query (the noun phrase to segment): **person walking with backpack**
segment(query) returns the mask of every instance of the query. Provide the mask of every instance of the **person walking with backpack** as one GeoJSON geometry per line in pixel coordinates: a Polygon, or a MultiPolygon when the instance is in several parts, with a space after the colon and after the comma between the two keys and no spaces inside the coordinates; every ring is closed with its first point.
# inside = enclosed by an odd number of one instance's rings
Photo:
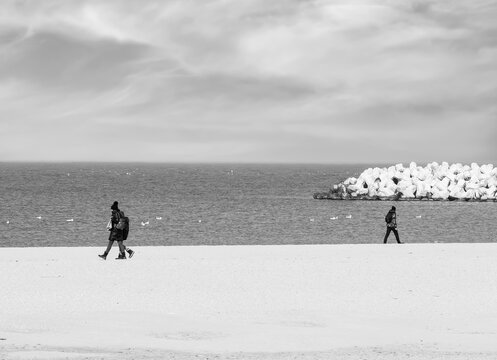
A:
{"type": "MultiPolygon", "coordinates": [[[[125,215],[123,211],[120,211],[120,221],[123,220],[124,222],[124,228],[122,229],[123,233],[123,239],[122,248],[129,254],[129,258],[131,258],[134,254],[135,252],[131,249],[127,247],[124,245],[124,241],[127,240],[129,232],[129,218],[126,216],[125,215]]],[[[117,226],[119,229],[119,222],[117,226]]]]}
{"type": "Polygon", "coordinates": [[[111,217],[108,228],[110,232],[108,245],[105,251],[102,255],[97,255],[101,258],[105,260],[111,249],[115,240],[118,242],[119,250],[119,256],[115,259],[126,259],[126,252],[128,252],[130,259],[133,255],[134,251],[124,246],[123,242],[127,237],[129,229],[126,228],[126,218],[123,212],[119,209],[118,205],[118,201],[114,201],[111,207],[112,212],[111,217]]]}
{"type": "Polygon", "coordinates": [[[386,244],[389,236],[392,230],[396,238],[397,242],[397,243],[401,244],[402,243],[399,238],[399,235],[397,229],[397,223],[396,219],[397,217],[396,212],[396,208],[397,207],[393,206],[392,207],[389,211],[385,217],[385,220],[387,227],[386,233],[384,239],[384,244],[386,244]]]}

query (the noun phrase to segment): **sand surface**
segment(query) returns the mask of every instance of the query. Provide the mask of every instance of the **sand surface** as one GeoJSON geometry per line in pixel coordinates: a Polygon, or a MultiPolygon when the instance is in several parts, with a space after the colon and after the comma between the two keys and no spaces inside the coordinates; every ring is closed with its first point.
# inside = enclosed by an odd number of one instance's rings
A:
{"type": "Polygon", "coordinates": [[[373,245],[226,246],[212,247],[133,247],[137,254],[131,259],[118,261],[116,247],[105,262],[96,256],[105,248],[0,248],[0,359],[372,359],[497,359],[497,244],[380,244],[373,245]]]}

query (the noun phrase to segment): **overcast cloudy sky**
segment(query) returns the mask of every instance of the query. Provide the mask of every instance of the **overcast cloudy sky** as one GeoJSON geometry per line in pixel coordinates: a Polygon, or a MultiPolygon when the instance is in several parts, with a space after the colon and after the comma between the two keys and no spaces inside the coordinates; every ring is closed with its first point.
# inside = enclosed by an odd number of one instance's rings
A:
{"type": "Polygon", "coordinates": [[[0,2],[0,161],[96,161],[259,162],[357,162],[405,163],[410,161],[497,162],[497,0],[400,1],[396,0],[189,0],[53,1],[49,0],[13,1],[0,2]]]}

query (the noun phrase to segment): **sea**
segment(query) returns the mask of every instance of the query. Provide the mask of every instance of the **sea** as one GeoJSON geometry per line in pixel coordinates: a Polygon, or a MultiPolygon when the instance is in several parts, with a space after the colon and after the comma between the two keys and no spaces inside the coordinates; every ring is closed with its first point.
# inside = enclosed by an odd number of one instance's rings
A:
{"type": "MultiPolygon", "coordinates": [[[[106,246],[108,238],[107,224],[111,213],[110,206],[117,200],[120,208],[130,219],[130,234],[126,244],[132,246],[260,245],[329,244],[382,244],[385,231],[384,217],[393,204],[397,207],[399,233],[402,241],[408,243],[492,242],[497,240],[497,202],[381,201],[349,201],[315,200],[312,193],[326,191],[332,186],[352,176],[358,176],[364,169],[382,164],[327,165],[247,164],[49,163],[0,163],[0,247],[57,247],[106,246]]],[[[393,233],[388,242],[395,243],[393,233]]]]}

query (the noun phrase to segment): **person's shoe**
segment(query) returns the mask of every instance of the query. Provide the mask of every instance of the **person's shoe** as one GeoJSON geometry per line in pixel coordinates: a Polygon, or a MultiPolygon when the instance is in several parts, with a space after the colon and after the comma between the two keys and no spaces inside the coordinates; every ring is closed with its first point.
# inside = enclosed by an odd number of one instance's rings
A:
{"type": "Polygon", "coordinates": [[[106,260],[106,256],[108,256],[106,254],[102,254],[100,255],[101,254],[97,255],[104,260],[106,260]]]}
{"type": "Polygon", "coordinates": [[[126,259],[126,257],[124,253],[120,254],[119,255],[116,259],[116,260],[121,259],[126,259]]]}
{"type": "Polygon", "coordinates": [[[127,251],[130,259],[134,254],[135,252],[133,250],[129,249],[127,249],[127,251]]]}

